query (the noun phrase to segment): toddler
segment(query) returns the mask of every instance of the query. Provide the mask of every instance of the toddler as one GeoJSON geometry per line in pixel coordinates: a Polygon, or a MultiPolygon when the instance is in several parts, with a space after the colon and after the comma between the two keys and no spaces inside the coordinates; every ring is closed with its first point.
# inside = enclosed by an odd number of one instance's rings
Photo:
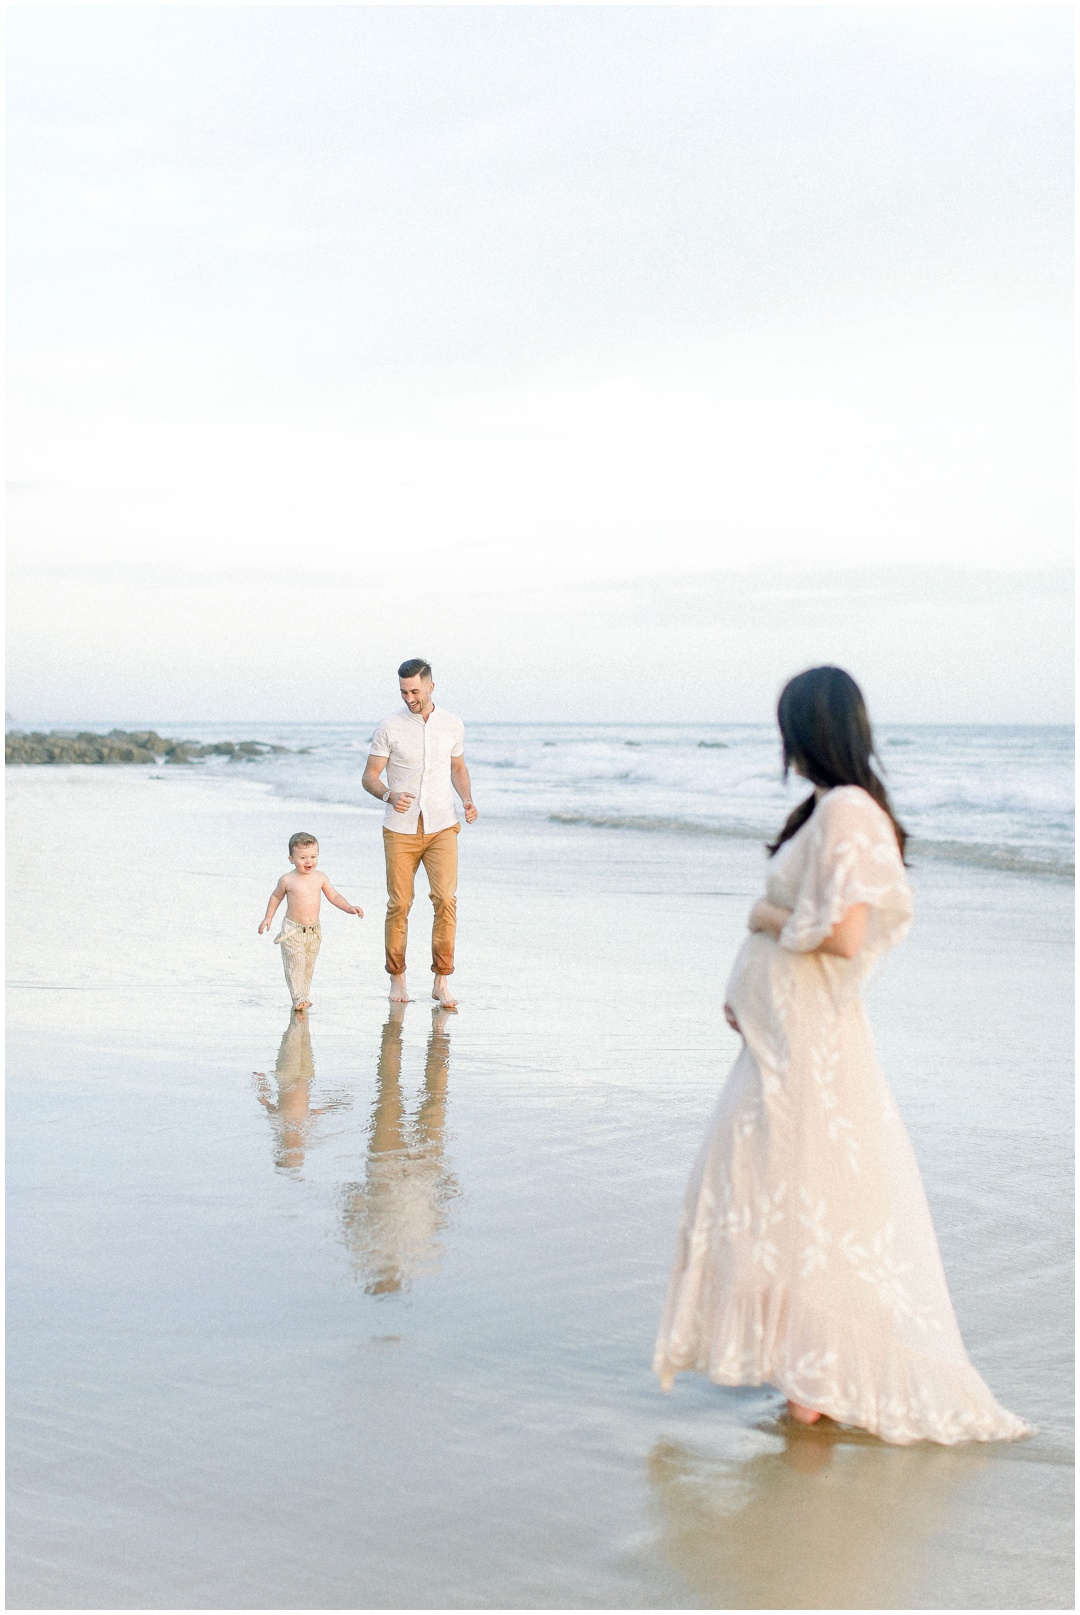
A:
{"type": "Polygon", "coordinates": [[[322,942],[319,916],[322,896],[347,913],[363,918],[363,910],[350,904],[334,889],[326,875],[317,868],[318,843],[315,837],[305,832],[298,832],[289,837],[288,852],[294,870],[281,877],[269,899],[265,916],[258,929],[260,935],[267,931],[282,900],[287,898],[287,908],[281,931],[273,941],[281,946],[285,976],[294,1008],[302,1012],[310,1006],[309,994],[314,963],[322,942]]]}

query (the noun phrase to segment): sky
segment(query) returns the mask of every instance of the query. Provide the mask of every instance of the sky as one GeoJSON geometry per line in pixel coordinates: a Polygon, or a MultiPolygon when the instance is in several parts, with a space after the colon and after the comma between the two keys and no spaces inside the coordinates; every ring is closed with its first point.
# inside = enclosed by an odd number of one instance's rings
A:
{"type": "Polygon", "coordinates": [[[350,718],[388,705],[403,656],[428,655],[447,704],[474,718],[766,719],[785,678],[813,661],[842,660],[888,721],[1069,721],[1072,689],[1072,16],[1070,7],[574,6],[149,6],[8,8],[9,711],[18,723],[350,718]]]}

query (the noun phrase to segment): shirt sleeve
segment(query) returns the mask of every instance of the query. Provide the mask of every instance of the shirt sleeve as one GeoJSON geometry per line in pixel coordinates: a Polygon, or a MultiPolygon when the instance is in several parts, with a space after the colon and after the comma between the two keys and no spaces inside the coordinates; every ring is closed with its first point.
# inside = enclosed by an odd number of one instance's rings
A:
{"type": "Polygon", "coordinates": [[[909,929],[912,912],[911,894],[893,827],[886,813],[860,787],[841,787],[826,793],[807,826],[810,844],[793,911],[779,935],[780,946],[797,953],[816,950],[852,907],[864,903],[870,910],[865,948],[876,955],[899,942],[909,929]]]}
{"type": "Polygon", "coordinates": [[[387,724],[384,720],[375,730],[369,750],[369,755],[389,757],[391,753],[391,748],[387,724]]]}
{"type": "Polygon", "coordinates": [[[463,756],[464,752],[464,726],[459,723],[456,727],[456,731],[454,740],[450,754],[452,758],[458,758],[463,756]]]}

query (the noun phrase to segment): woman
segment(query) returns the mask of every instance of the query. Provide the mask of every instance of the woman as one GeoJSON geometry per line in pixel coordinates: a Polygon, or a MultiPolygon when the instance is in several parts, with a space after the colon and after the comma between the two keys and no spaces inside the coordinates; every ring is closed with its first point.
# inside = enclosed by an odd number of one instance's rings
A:
{"type": "Polygon", "coordinates": [[[745,1043],[724,1087],[689,1186],[653,1363],[665,1391],[683,1369],[706,1374],[717,1384],[778,1386],[794,1419],[810,1425],[824,1414],[897,1443],[1009,1439],[1031,1433],[1031,1427],[999,1406],[966,1355],[953,1312],[918,1167],[897,1109],[878,1067],[859,992],[874,965],[909,929],[912,902],[903,862],[905,837],[872,764],[873,740],[861,691],[842,669],[819,666],[788,682],[777,706],[785,766],[811,781],[815,791],[791,814],[773,845],[765,897],[755,904],[728,986],[724,1014],[745,1043]]]}

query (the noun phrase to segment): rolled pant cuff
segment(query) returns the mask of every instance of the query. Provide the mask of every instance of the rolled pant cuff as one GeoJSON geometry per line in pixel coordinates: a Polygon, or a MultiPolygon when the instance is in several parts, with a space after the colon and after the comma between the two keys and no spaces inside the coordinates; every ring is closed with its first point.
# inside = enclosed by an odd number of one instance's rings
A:
{"type": "MultiPolygon", "coordinates": [[[[432,964],[431,970],[434,975],[447,976],[453,974],[455,968],[453,964],[447,965],[432,964]]],[[[386,973],[392,976],[403,975],[407,972],[403,962],[399,967],[388,962],[385,966],[386,973]]]]}

